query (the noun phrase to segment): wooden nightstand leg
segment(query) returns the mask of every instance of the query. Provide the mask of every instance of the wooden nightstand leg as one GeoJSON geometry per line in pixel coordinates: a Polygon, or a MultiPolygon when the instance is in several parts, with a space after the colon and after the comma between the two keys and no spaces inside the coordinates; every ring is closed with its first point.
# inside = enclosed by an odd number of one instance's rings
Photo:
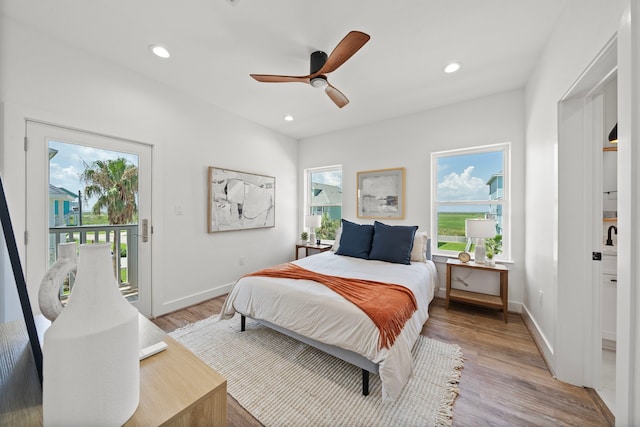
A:
{"type": "Polygon", "coordinates": [[[446,273],[446,302],[445,307],[448,311],[450,299],[451,283],[451,267],[453,267],[449,264],[447,264],[446,273]]]}
{"type": "Polygon", "coordinates": [[[503,311],[504,319],[505,323],[508,323],[508,273],[509,272],[505,271],[500,272],[500,276],[501,296],[503,300],[503,311]]]}

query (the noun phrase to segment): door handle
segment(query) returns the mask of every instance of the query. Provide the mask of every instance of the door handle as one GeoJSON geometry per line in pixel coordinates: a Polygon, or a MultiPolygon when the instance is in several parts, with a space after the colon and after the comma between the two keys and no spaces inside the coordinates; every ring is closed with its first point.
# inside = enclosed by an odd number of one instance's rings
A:
{"type": "Polygon", "coordinates": [[[146,242],[148,241],[149,233],[149,229],[148,231],[149,226],[148,223],[148,219],[143,219],[142,222],[142,242],[146,242]]]}

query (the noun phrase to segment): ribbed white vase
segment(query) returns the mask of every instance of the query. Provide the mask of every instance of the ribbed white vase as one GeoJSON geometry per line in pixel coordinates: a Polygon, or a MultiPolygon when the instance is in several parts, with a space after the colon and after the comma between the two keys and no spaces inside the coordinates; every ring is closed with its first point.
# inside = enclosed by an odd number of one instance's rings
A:
{"type": "Polygon", "coordinates": [[[75,283],[66,306],[44,334],[43,361],[43,421],[45,426],[122,426],[136,410],[139,402],[140,376],[138,332],[138,313],[120,293],[114,274],[109,244],[81,244],[75,283]]]}

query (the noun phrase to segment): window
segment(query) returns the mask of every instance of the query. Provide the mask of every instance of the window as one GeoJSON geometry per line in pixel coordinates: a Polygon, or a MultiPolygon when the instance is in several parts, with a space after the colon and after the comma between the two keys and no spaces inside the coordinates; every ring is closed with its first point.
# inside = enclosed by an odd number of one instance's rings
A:
{"type": "Polygon", "coordinates": [[[341,225],[342,185],[342,169],[340,165],[320,168],[310,169],[306,170],[306,205],[305,214],[322,215],[321,226],[316,232],[316,237],[325,240],[335,240],[336,232],[341,225]]]}
{"type": "Polygon", "coordinates": [[[494,219],[496,223],[496,235],[502,235],[502,252],[497,259],[509,259],[510,238],[509,233],[509,175],[510,143],[493,145],[432,153],[431,159],[432,171],[432,234],[434,238],[434,252],[444,255],[456,255],[467,247],[467,240],[465,233],[465,220],[469,218],[479,218],[494,219]]]}

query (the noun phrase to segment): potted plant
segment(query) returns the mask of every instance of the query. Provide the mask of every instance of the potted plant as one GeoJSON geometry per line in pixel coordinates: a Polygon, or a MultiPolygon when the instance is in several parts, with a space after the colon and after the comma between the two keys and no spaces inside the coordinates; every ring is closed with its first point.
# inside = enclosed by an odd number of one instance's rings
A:
{"type": "Polygon", "coordinates": [[[303,231],[300,235],[301,243],[307,243],[308,237],[308,233],[305,231],[303,231]]]}
{"type": "Polygon", "coordinates": [[[493,238],[486,239],[485,244],[486,249],[487,265],[495,265],[495,261],[494,257],[502,252],[502,235],[497,235],[493,238]]]}

